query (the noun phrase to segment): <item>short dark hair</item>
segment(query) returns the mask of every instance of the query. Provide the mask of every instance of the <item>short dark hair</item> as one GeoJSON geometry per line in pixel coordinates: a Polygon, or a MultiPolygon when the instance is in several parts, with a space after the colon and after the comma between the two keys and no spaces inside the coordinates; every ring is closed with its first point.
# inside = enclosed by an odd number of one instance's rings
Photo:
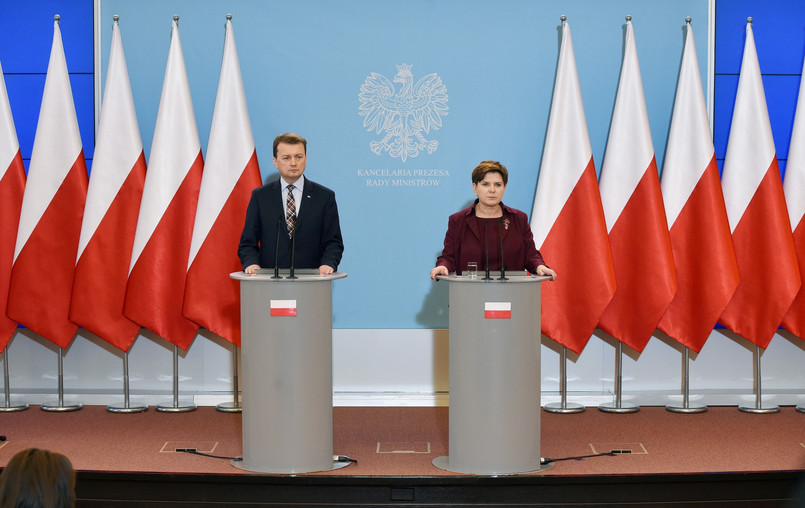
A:
{"type": "Polygon", "coordinates": [[[487,173],[494,172],[499,173],[502,177],[504,185],[507,185],[508,179],[508,172],[506,167],[497,161],[485,160],[480,163],[472,172],[472,183],[476,184],[482,181],[485,177],[487,173]]]}
{"type": "Polygon", "coordinates": [[[273,157],[276,158],[278,145],[281,143],[292,144],[302,144],[306,153],[307,142],[305,138],[295,133],[288,132],[288,133],[281,134],[276,137],[273,144],[273,157]]]}
{"type": "Polygon", "coordinates": [[[44,506],[58,508],[73,508],[75,504],[75,489],[76,475],[71,463],[66,456],[55,452],[34,448],[29,448],[16,453],[10,460],[0,475],[0,506],[44,506]]]}

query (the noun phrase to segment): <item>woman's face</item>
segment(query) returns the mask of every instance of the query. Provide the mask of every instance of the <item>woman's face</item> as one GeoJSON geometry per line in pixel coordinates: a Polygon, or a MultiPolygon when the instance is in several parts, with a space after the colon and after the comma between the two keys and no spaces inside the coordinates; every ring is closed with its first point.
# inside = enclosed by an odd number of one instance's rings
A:
{"type": "Polygon", "coordinates": [[[495,171],[486,173],[484,179],[477,183],[472,184],[475,195],[479,198],[479,202],[485,206],[496,206],[500,203],[505,192],[505,185],[501,174],[495,171]]]}

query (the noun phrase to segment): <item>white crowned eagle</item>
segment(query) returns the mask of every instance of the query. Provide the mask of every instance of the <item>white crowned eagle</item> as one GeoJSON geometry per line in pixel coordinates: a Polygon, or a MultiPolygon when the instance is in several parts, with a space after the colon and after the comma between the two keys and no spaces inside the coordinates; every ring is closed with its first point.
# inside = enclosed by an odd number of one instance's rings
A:
{"type": "Polygon", "coordinates": [[[372,72],[360,89],[359,99],[360,101],[359,112],[364,118],[363,126],[369,131],[375,130],[378,134],[385,133],[382,141],[371,141],[370,146],[371,150],[378,155],[387,150],[392,157],[400,157],[403,162],[409,157],[416,157],[422,149],[432,154],[437,148],[439,141],[426,139],[423,134],[428,134],[431,129],[436,130],[442,126],[442,116],[447,115],[447,90],[441,79],[434,73],[424,76],[414,84],[410,65],[397,65],[398,72],[393,79],[393,83],[402,83],[399,91],[395,91],[395,85],[383,75],[372,72]]]}

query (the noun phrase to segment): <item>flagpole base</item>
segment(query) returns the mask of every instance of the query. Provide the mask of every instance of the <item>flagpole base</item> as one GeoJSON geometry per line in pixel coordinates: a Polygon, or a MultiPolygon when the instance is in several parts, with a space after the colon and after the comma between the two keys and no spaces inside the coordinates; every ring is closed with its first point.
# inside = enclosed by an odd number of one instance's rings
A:
{"type": "Polygon", "coordinates": [[[627,403],[622,403],[620,404],[602,404],[598,406],[598,409],[603,412],[610,413],[615,413],[619,414],[632,413],[639,411],[639,406],[633,404],[627,403]]]}
{"type": "Polygon", "coordinates": [[[556,402],[552,403],[546,404],[543,407],[544,410],[551,413],[562,414],[569,414],[580,413],[586,410],[585,406],[577,403],[569,403],[556,402]]]}
{"type": "Polygon", "coordinates": [[[773,406],[744,406],[743,405],[738,407],[741,412],[759,414],[765,414],[776,413],[780,411],[780,407],[775,405],[773,406]]]}
{"type": "Polygon", "coordinates": [[[121,406],[119,405],[107,405],[107,412],[118,414],[124,414],[139,413],[147,411],[148,407],[147,405],[135,405],[125,404],[121,406]]]}
{"type": "Polygon", "coordinates": [[[53,404],[41,404],[41,410],[48,412],[71,412],[76,411],[82,409],[82,404],[78,403],[70,404],[58,403],[53,404]]]}
{"type": "Polygon", "coordinates": [[[689,404],[686,406],[666,405],[666,410],[670,412],[688,414],[702,413],[707,411],[707,406],[698,404],[689,404]]]}
{"type": "Polygon", "coordinates": [[[8,403],[5,405],[0,407],[0,412],[17,412],[29,409],[29,404],[25,403],[16,404],[8,403]]]}
{"type": "Polygon", "coordinates": [[[176,413],[185,412],[190,412],[196,410],[197,406],[191,402],[172,402],[170,403],[162,403],[155,406],[155,409],[160,412],[176,413]]]}
{"type": "Polygon", "coordinates": [[[227,402],[221,403],[216,406],[216,410],[221,412],[230,413],[242,413],[242,407],[240,404],[233,401],[234,402],[227,402]]]}

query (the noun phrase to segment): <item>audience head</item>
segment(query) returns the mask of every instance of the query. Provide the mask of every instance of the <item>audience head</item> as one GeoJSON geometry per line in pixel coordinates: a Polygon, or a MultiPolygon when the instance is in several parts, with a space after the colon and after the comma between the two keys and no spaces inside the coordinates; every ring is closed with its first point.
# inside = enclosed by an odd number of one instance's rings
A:
{"type": "Polygon", "coordinates": [[[59,453],[34,448],[30,448],[19,452],[12,457],[0,475],[0,508],[72,508],[75,504],[75,486],[76,476],[71,463],[67,457],[59,453]]]}

